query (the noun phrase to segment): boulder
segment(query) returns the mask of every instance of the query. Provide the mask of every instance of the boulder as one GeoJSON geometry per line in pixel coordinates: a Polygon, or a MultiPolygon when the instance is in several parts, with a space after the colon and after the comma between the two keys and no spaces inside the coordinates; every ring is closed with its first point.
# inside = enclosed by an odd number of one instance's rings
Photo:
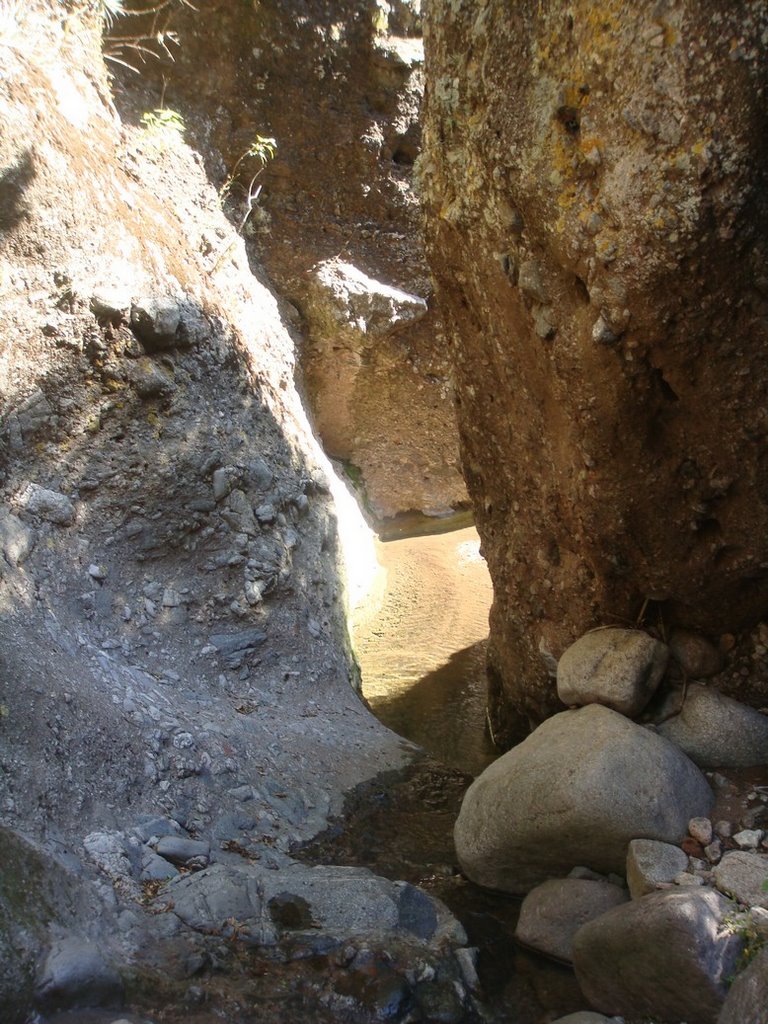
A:
{"type": "Polygon", "coordinates": [[[521,943],[556,959],[568,962],[572,961],[572,941],[576,932],[585,924],[628,899],[626,891],[618,886],[605,882],[570,878],[548,880],[535,888],[524,898],[514,936],[521,943]]]}
{"type": "Polygon", "coordinates": [[[18,500],[19,506],[29,513],[38,517],[43,520],[59,526],[70,526],[75,520],[75,509],[73,504],[64,494],[41,486],[35,483],[29,483],[20,494],[18,500]]]}
{"type": "Polygon", "coordinates": [[[714,1024],[743,945],[742,940],[723,926],[723,920],[736,909],[731,902],[711,890],[686,889],[681,891],[653,893],[615,908],[581,928],[574,938],[573,961],[578,981],[588,1001],[603,1013],[704,1024],[714,1024]]]}
{"type": "Polygon", "coordinates": [[[659,733],[684,750],[693,761],[703,768],[724,767],[747,767],[768,764],[768,716],[701,684],[693,684],[688,687],[686,698],[680,713],[669,718],[658,726],[659,733]]]}
{"type": "Polygon", "coordinates": [[[718,1018],[718,1024],[764,1024],[768,1005],[768,947],[762,949],[743,972],[738,975],[732,985],[718,1018]]]}
{"type": "Polygon", "coordinates": [[[441,903],[409,883],[388,881],[363,868],[294,865],[274,870],[251,867],[234,868],[219,864],[169,883],[159,902],[171,900],[173,912],[187,926],[202,933],[232,934],[252,945],[271,947],[290,945],[311,952],[321,952],[348,938],[379,932],[398,933],[436,944],[445,940],[461,946],[467,941],[463,929],[441,903]]]}
{"type": "Polygon", "coordinates": [[[768,857],[755,852],[734,851],[726,854],[714,869],[713,875],[716,886],[722,892],[746,906],[768,908],[768,891],[763,889],[763,885],[768,878],[768,857]]]}
{"type": "Polygon", "coordinates": [[[557,694],[565,705],[581,705],[599,703],[629,717],[634,717],[641,712],[655,691],[666,669],[669,656],[668,647],[643,631],[619,628],[606,628],[595,630],[583,636],[568,648],[560,658],[557,668],[557,694]]]}
{"type": "Polygon", "coordinates": [[[210,846],[208,842],[190,839],[179,836],[168,835],[159,838],[155,844],[155,850],[158,856],[176,865],[184,865],[195,858],[207,863],[210,852],[210,846]]]}
{"type": "Polygon", "coordinates": [[[584,865],[603,873],[623,873],[628,843],[635,838],[651,838],[675,843],[684,839],[690,817],[707,814],[714,798],[704,776],[686,756],[666,740],[599,704],[564,712],[544,722],[530,737],[492,764],[472,784],[465,795],[454,833],[459,862],[468,876],[480,885],[522,894],[549,878],[566,875],[574,866],[584,865]]]}
{"type": "Polygon", "coordinates": [[[36,1000],[40,1007],[49,1010],[121,1005],[124,986],[119,976],[104,960],[98,949],[90,943],[76,937],[69,937],[55,942],[46,959],[36,989],[36,1000]]]}
{"type": "Polygon", "coordinates": [[[635,839],[630,842],[627,855],[626,876],[630,893],[633,899],[637,899],[666,885],[672,884],[675,878],[688,867],[688,857],[680,847],[659,841],[643,839],[635,839]]]}

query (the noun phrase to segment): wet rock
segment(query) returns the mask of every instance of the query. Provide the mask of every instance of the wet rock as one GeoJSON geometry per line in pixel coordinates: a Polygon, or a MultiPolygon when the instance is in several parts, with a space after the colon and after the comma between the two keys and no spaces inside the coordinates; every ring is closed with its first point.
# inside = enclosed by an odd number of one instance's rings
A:
{"type": "Polygon", "coordinates": [[[210,843],[170,835],[159,838],[155,845],[155,850],[158,855],[173,864],[184,865],[193,860],[199,859],[207,863],[210,852],[210,843]]]}
{"type": "Polygon", "coordinates": [[[435,933],[438,924],[436,908],[433,900],[422,890],[408,883],[403,883],[399,893],[398,904],[398,927],[424,940],[430,940],[435,933]]]}
{"type": "Polygon", "coordinates": [[[119,976],[105,961],[96,947],[82,939],[73,937],[57,941],[52,947],[46,959],[36,986],[36,1000],[41,1007],[48,1010],[85,1008],[103,1006],[118,1006],[122,1003],[123,985],[119,976]]]}
{"type": "Polygon", "coordinates": [[[19,520],[17,516],[3,510],[0,514],[0,550],[7,563],[13,567],[23,563],[32,551],[35,541],[35,536],[33,531],[19,520]]]}
{"type": "Polygon", "coordinates": [[[573,943],[573,961],[579,983],[587,999],[596,1009],[609,1014],[622,1014],[679,1021],[694,1020],[703,1024],[715,1024],[742,946],[741,940],[723,927],[724,920],[735,906],[716,892],[685,889],[681,891],[653,893],[615,908],[580,929],[573,943]]]}
{"type": "Polygon", "coordinates": [[[73,504],[64,494],[45,488],[34,483],[29,483],[21,493],[17,499],[19,507],[45,521],[62,526],[69,526],[75,521],[75,509],[73,504]]]}
{"type": "Polygon", "coordinates": [[[734,851],[725,854],[718,865],[713,870],[714,883],[720,891],[747,906],[755,906],[768,909],[768,892],[763,889],[763,884],[768,876],[768,856],[750,852],[734,851]]]}
{"type": "Polygon", "coordinates": [[[746,767],[768,764],[768,716],[701,684],[693,684],[688,687],[686,699],[681,711],[658,726],[659,733],[681,748],[695,762],[702,768],[727,767],[746,767]]]}
{"type": "Polygon", "coordinates": [[[488,767],[467,790],[455,829],[456,848],[463,870],[478,884],[521,894],[549,877],[567,874],[573,866],[584,865],[601,872],[623,873],[628,843],[639,834],[669,842],[681,842],[691,816],[707,814],[714,798],[703,774],[675,746],[599,704],[564,712],[544,722],[529,738],[488,767]]]}
{"type": "Polygon", "coordinates": [[[641,712],[657,688],[667,666],[669,651],[665,645],[641,631],[616,628],[596,629],[583,636],[568,648],[559,660],[557,670],[557,690],[559,698],[568,705],[602,704],[628,717],[634,717],[641,712]]]}
{"type": "Polygon", "coordinates": [[[677,876],[687,868],[688,856],[679,847],[653,840],[636,839],[629,842],[626,871],[628,887],[633,900],[672,883],[677,876]]]}
{"type": "Polygon", "coordinates": [[[736,976],[718,1018],[717,1024],[764,1024],[766,1009],[768,1005],[768,948],[761,950],[745,970],[736,976]]]}
{"type": "Polygon", "coordinates": [[[571,962],[573,937],[582,926],[612,908],[628,900],[626,890],[606,882],[574,879],[552,879],[533,889],[524,899],[515,932],[516,939],[526,945],[556,959],[571,962]]]}

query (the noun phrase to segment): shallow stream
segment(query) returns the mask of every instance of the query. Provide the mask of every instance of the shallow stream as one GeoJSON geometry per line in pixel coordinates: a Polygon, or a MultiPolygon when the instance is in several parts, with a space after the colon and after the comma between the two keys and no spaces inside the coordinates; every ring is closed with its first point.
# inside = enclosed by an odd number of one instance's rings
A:
{"type": "Polygon", "coordinates": [[[425,756],[404,773],[363,786],[349,801],[343,823],[304,852],[313,861],[361,864],[385,876],[413,881],[444,901],[461,920],[479,954],[480,996],[490,1021],[536,1024],[588,1007],[570,969],[528,953],[514,942],[513,935],[521,900],[482,890],[462,876],[454,858],[453,827],[466,786],[498,755],[486,729],[485,655],[492,587],[475,528],[464,523],[452,532],[426,535],[419,520],[399,523],[387,533],[395,539],[378,543],[378,557],[387,574],[382,601],[375,613],[357,621],[353,641],[361,669],[364,696],[377,716],[393,730],[424,748],[425,756]]]}

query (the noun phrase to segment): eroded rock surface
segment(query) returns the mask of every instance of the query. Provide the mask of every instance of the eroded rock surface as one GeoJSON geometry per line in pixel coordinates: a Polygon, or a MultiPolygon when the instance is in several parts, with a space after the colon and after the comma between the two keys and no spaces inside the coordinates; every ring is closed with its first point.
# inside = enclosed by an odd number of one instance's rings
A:
{"type": "MultiPolygon", "coordinates": [[[[203,988],[205,966],[236,962],[243,948],[184,932],[171,914],[147,914],[143,897],[167,878],[217,865],[260,863],[262,871],[290,866],[289,850],[326,827],[350,786],[406,762],[413,749],[378,724],[359,699],[348,639],[337,519],[346,513],[359,543],[354,565],[373,563],[370,534],[313,436],[294,384],[295,346],[274,295],[252,271],[243,246],[195,155],[172,127],[124,125],[115,111],[102,58],[100,5],[53,5],[35,0],[2,19],[0,95],[0,397],[0,739],[2,747],[0,860],[0,1007],[11,1024],[31,1018],[35,993],[55,1007],[111,1000],[124,981],[128,1000],[142,993],[156,1009],[183,996],[194,973],[203,988]]],[[[414,943],[428,930],[430,901],[403,888],[397,905],[414,943]]],[[[430,968],[461,1013],[453,955],[433,951],[430,968]]],[[[392,971],[397,1012],[407,1013],[405,981],[392,971]]],[[[361,1020],[379,1012],[356,1001],[361,1020]]],[[[338,1000],[348,977],[340,966],[338,1000]]]]}
{"type": "Polygon", "coordinates": [[[765,482],[766,387],[766,159],[766,11],[763,4],[674,1],[661,5],[520,3],[446,4],[431,0],[426,6],[427,93],[424,150],[420,164],[437,298],[448,319],[455,358],[464,469],[495,588],[490,655],[494,730],[508,741],[557,708],[548,666],[586,628],[608,621],[631,622],[660,608],[665,621],[716,635],[754,625],[765,608],[768,510],[765,482]]]}
{"type": "Polygon", "coordinates": [[[242,230],[251,258],[263,263],[285,300],[293,328],[303,336],[298,362],[316,427],[329,454],[346,462],[377,518],[412,509],[436,516],[468,502],[459,462],[449,354],[425,259],[420,210],[412,182],[413,164],[420,147],[419,107],[423,90],[423,57],[418,3],[410,1],[345,0],[329,5],[307,5],[299,0],[263,0],[257,6],[236,0],[211,0],[203,10],[178,9],[173,25],[180,41],[173,60],[143,67],[141,81],[127,74],[117,103],[134,120],[156,105],[162,91],[167,106],[181,111],[214,181],[227,188],[227,206],[242,230]],[[419,315],[376,323],[358,313],[362,299],[380,297],[388,288],[411,296],[419,315]],[[277,149],[265,167],[247,154],[257,136],[275,138],[277,149]],[[329,288],[333,267],[347,267],[357,287],[329,288]],[[256,203],[248,198],[260,187],[256,203]]]}

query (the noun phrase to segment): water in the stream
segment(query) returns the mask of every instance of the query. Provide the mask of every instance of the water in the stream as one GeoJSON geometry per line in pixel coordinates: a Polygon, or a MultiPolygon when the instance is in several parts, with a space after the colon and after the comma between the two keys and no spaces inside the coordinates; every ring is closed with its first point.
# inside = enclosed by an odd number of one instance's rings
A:
{"type": "Polygon", "coordinates": [[[357,618],[352,636],[362,675],[364,695],[377,716],[390,728],[418,744],[444,764],[477,776],[497,755],[485,729],[485,652],[492,587],[475,528],[468,526],[449,533],[395,539],[378,545],[379,559],[387,575],[381,606],[371,616],[357,618]]]}
{"type": "Polygon", "coordinates": [[[382,601],[375,614],[357,621],[353,637],[363,680],[363,692],[373,711],[387,726],[424,748],[427,756],[405,773],[364,786],[348,804],[348,812],[340,829],[322,838],[306,855],[319,862],[360,863],[385,876],[413,881],[445,901],[464,924],[472,944],[478,947],[483,1000],[489,1020],[530,1024],[588,1007],[570,969],[527,953],[515,944],[513,935],[521,901],[482,890],[459,874],[452,839],[453,827],[466,786],[498,755],[486,730],[485,654],[492,587],[475,529],[464,521],[454,532],[424,535],[423,523],[399,523],[388,534],[397,538],[378,544],[378,555],[387,575],[382,601]]]}

